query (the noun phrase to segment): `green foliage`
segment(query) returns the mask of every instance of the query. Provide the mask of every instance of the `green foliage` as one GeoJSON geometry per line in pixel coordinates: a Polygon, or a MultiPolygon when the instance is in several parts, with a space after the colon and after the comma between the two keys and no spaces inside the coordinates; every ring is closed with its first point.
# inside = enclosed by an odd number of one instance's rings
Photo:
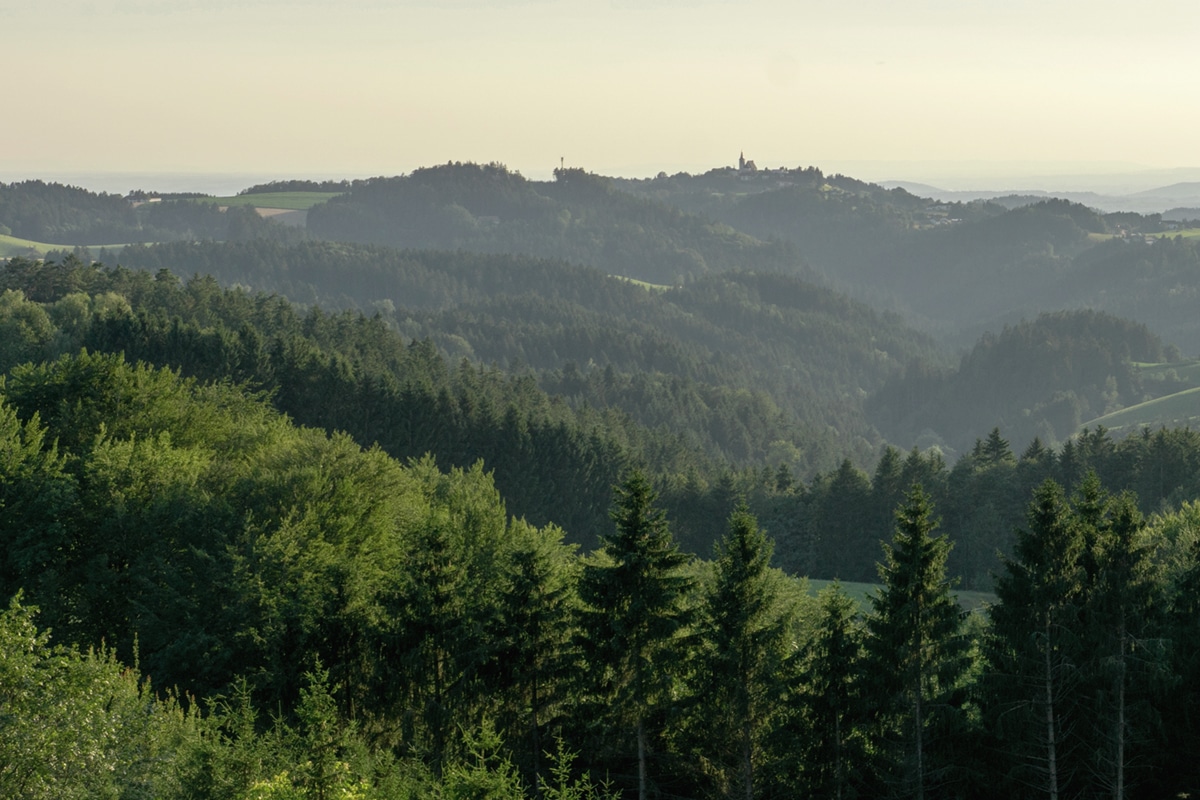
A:
{"type": "Polygon", "coordinates": [[[525,768],[533,786],[542,782],[543,730],[559,728],[568,703],[568,691],[579,663],[571,641],[577,635],[573,624],[577,603],[578,562],[573,547],[562,544],[563,531],[550,527],[538,529],[518,521],[510,527],[509,540],[504,557],[493,632],[496,640],[498,673],[491,678],[500,689],[494,693],[504,703],[499,712],[508,721],[506,739],[513,746],[517,763],[525,768]]]}
{"type": "Polygon", "coordinates": [[[290,188],[288,184],[303,184],[308,182],[278,182],[275,186],[265,185],[243,190],[236,196],[213,198],[213,202],[223,206],[252,206],[256,208],[298,210],[307,210],[342,193],[338,190],[330,191],[313,188],[290,188]]]}
{"type": "Polygon", "coordinates": [[[6,290],[0,296],[0,370],[4,370],[28,360],[39,360],[46,355],[54,335],[54,326],[48,314],[40,305],[28,301],[20,291],[6,290]]]}
{"type": "Polygon", "coordinates": [[[801,657],[797,678],[797,707],[793,712],[795,719],[781,730],[800,745],[797,752],[786,757],[782,771],[782,782],[814,795],[842,798],[856,797],[873,763],[868,741],[871,710],[864,699],[863,644],[864,630],[857,603],[845,594],[839,583],[834,582],[820,593],[821,610],[815,633],[801,657]]]}
{"type": "Polygon", "coordinates": [[[872,613],[868,616],[864,658],[869,681],[866,690],[868,701],[879,709],[872,736],[883,757],[883,789],[893,795],[924,797],[926,793],[941,792],[962,779],[957,772],[963,766],[950,756],[964,727],[964,680],[968,667],[968,645],[961,624],[962,613],[952,596],[944,568],[951,545],[944,538],[931,535],[936,526],[930,499],[920,485],[914,485],[897,511],[895,534],[879,572],[883,586],[872,600],[872,613]]]}
{"type": "Polygon", "coordinates": [[[1097,428],[1056,451],[1036,441],[1017,456],[996,428],[950,471],[937,451],[885,451],[870,477],[850,462],[806,485],[772,467],[712,473],[690,468],[663,479],[664,494],[691,520],[723,516],[726,535],[711,564],[692,561],[678,549],[646,473],[632,472],[618,489],[602,551],[580,559],[559,527],[516,519],[501,474],[552,506],[570,507],[624,457],[606,417],[549,402],[532,377],[512,378],[470,365],[451,370],[430,343],[402,344],[379,321],[313,312],[303,317],[281,301],[218,290],[214,282],[84,268],[77,264],[17,264],[6,276],[46,287],[43,300],[6,296],[14,312],[49,321],[49,351],[74,351],[73,341],[119,343],[180,367],[165,370],[93,350],[11,369],[3,381],[0,409],[0,590],[35,600],[60,647],[10,612],[5,621],[21,644],[3,663],[41,688],[4,697],[55,708],[64,730],[97,732],[87,763],[110,763],[109,771],[78,767],[74,750],[35,714],[0,712],[2,745],[35,786],[28,794],[129,797],[396,797],[543,794],[575,797],[609,795],[586,774],[613,775],[613,785],[680,794],[771,796],[791,792],[873,797],[924,783],[927,794],[998,792],[1038,775],[1021,768],[1045,749],[1039,696],[1029,693],[1046,650],[1033,632],[1034,600],[1053,610],[1063,716],[1065,790],[1122,787],[1172,794],[1187,788],[1158,767],[1194,744],[1194,534],[1189,507],[1168,516],[1196,482],[1195,433],[1163,430],[1118,440],[1097,428]],[[897,498],[902,510],[867,623],[836,589],[815,610],[802,585],[771,569],[771,546],[757,519],[779,532],[779,562],[863,567],[897,498]],[[1014,554],[998,592],[984,680],[945,577],[960,548],[981,571],[986,548],[1000,544],[1014,554]],[[353,422],[394,448],[438,440],[463,459],[466,442],[484,441],[496,458],[486,464],[397,459],[345,435],[297,427],[271,407],[261,389],[317,420],[353,422]],[[1077,500],[1044,488],[1028,530],[1009,539],[1001,524],[1045,477],[1069,478],[1077,500]],[[153,696],[119,658],[185,694],[189,713],[153,696]],[[1135,486],[1162,515],[1146,530],[1133,497],[1107,493],[1135,486]],[[25,739],[70,753],[43,763],[30,761],[25,739]],[[932,535],[935,501],[958,547],[932,535]],[[544,762],[544,741],[562,736],[560,754],[544,762]],[[125,714],[101,733],[92,721],[125,714]],[[917,480],[931,489],[903,494],[917,480]]]}
{"type": "Polygon", "coordinates": [[[503,754],[501,740],[489,723],[485,722],[476,732],[464,733],[466,757],[447,770],[443,783],[443,796],[449,800],[523,800],[525,794],[518,771],[503,754]]]}
{"type": "Polygon", "coordinates": [[[1144,326],[1093,310],[1041,314],[1035,321],[1006,327],[999,335],[986,334],[963,359],[956,370],[940,374],[917,368],[894,380],[866,403],[869,416],[885,435],[903,441],[912,440],[926,430],[936,431],[942,441],[957,450],[966,450],[978,433],[997,425],[1019,441],[1028,441],[1037,436],[1048,442],[1062,442],[1075,434],[1082,422],[1120,407],[1142,402],[1143,388],[1133,362],[1145,360],[1158,361],[1165,355],[1165,344],[1144,326]]]}
{"type": "Polygon", "coordinates": [[[137,222],[134,210],[121,196],[110,194],[98,194],[74,187],[34,180],[0,185],[0,217],[16,236],[28,239],[66,244],[92,244],[136,241],[137,222]]]}
{"type": "Polygon", "coordinates": [[[68,512],[77,500],[77,484],[65,470],[64,460],[53,444],[47,442],[44,429],[36,416],[23,423],[11,405],[5,403],[0,406],[0,511],[0,543],[6,556],[0,563],[0,597],[12,597],[23,587],[33,596],[50,600],[56,596],[62,579],[63,561],[69,547],[68,512]]]}
{"type": "Polygon", "coordinates": [[[647,791],[647,776],[648,724],[668,700],[681,660],[680,632],[689,619],[684,603],[692,582],[683,570],[688,560],[672,539],[663,511],[655,506],[656,495],[645,475],[635,470],[618,486],[612,516],[616,531],[603,539],[602,557],[585,563],[578,591],[584,604],[580,622],[581,644],[591,669],[590,700],[610,731],[636,732],[639,795],[647,791]]]}
{"type": "Polygon", "coordinates": [[[1085,600],[1084,532],[1073,522],[1061,487],[1049,479],[1038,488],[1029,507],[1026,527],[1018,531],[1013,558],[1005,561],[1005,572],[996,581],[998,604],[991,610],[992,632],[990,657],[992,709],[998,737],[1006,744],[1010,760],[1006,765],[1005,777],[1016,785],[1028,784],[1047,790],[1052,797],[1065,790],[1076,770],[1068,760],[1074,744],[1066,740],[1074,728],[1085,643],[1079,633],[1085,600]]]}
{"type": "Polygon", "coordinates": [[[215,203],[160,197],[137,208],[120,195],[91,192],[81,188],[32,180],[7,185],[0,183],[0,217],[9,233],[25,239],[56,244],[81,246],[179,240],[218,239],[240,240],[257,238],[294,241],[302,236],[299,231],[286,229],[277,223],[262,218],[248,209],[235,209],[230,213],[220,211],[215,203]]]}
{"type": "Polygon", "coordinates": [[[499,165],[455,164],[416,170],[409,176],[358,181],[347,193],[309,211],[309,229],[320,238],[414,248],[520,253],[590,264],[609,272],[656,283],[676,284],[707,272],[737,267],[793,269],[797,258],[787,248],[714,227],[703,219],[614,189],[607,179],[577,170],[558,171],[554,183],[533,183],[499,165]]]}
{"type": "Polygon", "coordinates": [[[798,609],[790,605],[782,587],[783,578],[769,568],[773,546],[743,502],[732,511],[726,536],[716,545],[713,582],[704,594],[701,607],[700,637],[702,643],[691,674],[692,692],[698,707],[693,725],[697,731],[705,731],[703,754],[716,792],[719,796],[752,798],[762,793],[761,776],[768,734],[781,713],[785,687],[783,666],[796,647],[798,609]]]}
{"type": "Polygon", "coordinates": [[[1087,764],[1092,782],[1121,798],[1154,775],[1150,768],[1158,747],[1159,713],[1154,699],[1170,682],[1166,646],[1162,638],[1163,589],[1150,560],[1150,544],[1144,534],[1144,523],[1133,498],[1126,494],[1107,501],[1094,540],[1094,570],[1089,587],[1086,623],[1094,720],[1091,763],[1087,764]]]}
{"type": "Polygon", "coordinates": [[[194,734],[194,721],[169,700],[157,700],[135,672],[123,669],[109,649],[81,651],[49,644],[49,634],[34,627],[33,609],[22,605],[17,597],[0,616],[0,794],[12,798],[145,798],[163,796],[179,789],[173,765],[179,750],[194,734]]]}
{"type": "Polygon", "coordinates": [[[259,243],[135,248],[123,253],[123,262],[149,270],[168,268],[183,274],[212,274],[222,281],[280,292],[297,301],[383,312],[407,337],[428,338],[452,358],[531,369],[541,386],[575,407],[616,408],[648,427],[665,429],[700,444],[710,455],[743,463],[766,457],[774,443],[792,444],[794,467],[806,471],[834,465],[835,453],[857,437],[872,439],[856,403],[845,403],[845,387],[851,383],[869,391],[882,386],[888,375],[913,357],[938,358],[929,339],[826,288],[800,278],[741,271],[707,277],[671,291],[651,293],[592,268],[511,256],[388,250],[311,242],[288,248],[259,243]]]}
{"type": "Polygon", "coordinates": [[[999,604],[992,612],[994,636],[991,658],[994,724],[1009,756],[1007,777],[1017,785],[1029,782],[1053,793],[1107,792],[1120,797],[1153,776],[1160,719],[1155,700],[1169,684],[1166,647],[1163,641],[1163,584],[1155,569],[1142,519],[1129,495],[1109,497],[1092,474],[1085,479],[1072,505],[1067,503],[1059,485],[1049,480],[1039,488],[1029,509],[1028,529],[1018,533],[1016,556],[997,585],[999,604]]]}
{"type": "Polygon", "coordinates": [[[973,326],[1037,301],[1071,307],[1161,309],[1158,331],[1194,329],[1195,242],[1094,243],[1106,226],[1136,224],[1066,203],[942,205],[813,169],[759,176],[720,173],[624,184],[568,169],[543,185],[496,166],[450,165],[347,186],[256,186],[239,203],[276,202],[266,190],[346,191],[311,214],[315,229],[438,251],[305,241],[254,213],[170,198],[132,210],[124,200],[40,183],[0,188],[0,221],[69,242],[208,237],[228,242],[127,247],[122,261],[148,271],[95,266],[85,248],[50,260],[11,259],[0,273],[0,592],[32,599],[53,640],[18,602],[0,615],[0,793],[6,797],[221,798],[613,797],[611,786],[685,796],[982,796],[1049,788],[1053,751],[1062,795],[1193,792],[1198,710],[1196,499],[1200,434],[1181,428],[1120,437],[1080,421],[1169,389],[1183,378],[1133,366],[1178,356],[1144,328],[1101,312],[1054,313],[983,338],[951,373],[929,338],[811,279],[797,252],[867,297],[897,289],[888,306],[973,326]],[[804,586],[771,568],[868,579],[887,538],[881,589],[864,619],[837,585],[813,605],[804,586]],[[992,613],[962,621],[947,572],[982,590],[1001,566],[992,613]],[[302,311],[283,298],[220,288],[237,283],[327,307],[302,311]],[[701,552],[722,536],[711,563],[689,560],[674,538],[701,552]],[[141,670],[186,701],[151,694],[141,670]],[[582,559],[566,540],[603,545],[582,559]],[[945,513],[944,537],[934,537],[933,505],[945,513]],[[876,431],[923,448],[888,448],[876,431]]]}
{"type": "Polygon", "coordinates": [[[611,789],[608,782],[595,783],[587,771],[577,777],[573,775],[572,765],[579,754],[568,751],[560,737],[556,742],[556,748],[551,757],[550,778],[542,781],[538,784],[540,796],[546,800],[617,800],[621,795],[611,789]]]}

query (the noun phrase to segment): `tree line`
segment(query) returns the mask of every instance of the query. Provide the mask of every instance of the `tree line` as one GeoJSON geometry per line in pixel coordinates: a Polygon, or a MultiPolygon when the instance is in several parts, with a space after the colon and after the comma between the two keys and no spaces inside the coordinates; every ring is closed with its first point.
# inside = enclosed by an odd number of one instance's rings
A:
{"type": "Polygon", "coordinates": [[[121,245],[126,243],[184,240],[242,241],[252,239],[295,241],[304,237],[302,232],[260,217],[253,209],[237,207],[221,211],[215,202],[205,202],[203,197],[188,198],[173,196],[135,205],[121,195],[93,192],[77,187],[35,180],[0,184],[0,233],[39,242],[67,246],[121,245]]]}
{"type": "Polygon", "coordinates": [[[938,507],[919,482],[904,488],[877,570],[878,588],[860,605],[836,584],[813,599],[804,582],[772,567],[773,543],[746,504],[734,498],[710,559],[683,553],[649,478],[637,469],[624,472],[611,497],[609,528],[591,553],[565,543],[563,530],[512,518],[483,467],[441,472],[430,458],[401,463],[340,436],[295,426],[242,387],[199,382],[106,355],[83,354],[11,370],[0,387],[0,501],[4,502],[2,594],[12,599],[0,618],[0,694],[10,712],[0,717],[0,785],[9,797],[121,796],[275,798],[708,796],[973,797],[1174,795],[1194,789],[1196,592],[1200,563],[1196,503],[1146,523],[1131,493],[1110,494],[1090,472],[1070,494],[1051,478],[1038,485],[1001,567],[991,608],[968,614],[955,601],[947,566],[954,547],[938,527],[938,507]]]}
{"type": "Polygon", "coordinates": [[[1048,476],[1073,489],[1090,468],[1111,491],[1135,491],[1144,514],[1173,509],[1198,496],[1197,434],[1189,429],[1149,430],[1117,440],[1100,428],[1052,448],[1036,439],[1016,454],[997,428],[951,464],[935,449],[902,451],[885,446],[876,458],[869,447],[857,467],[833,441],[803,438],[763,443],[769,456],[740,463],[698,443],[696,433],[668,423],[673,414],[692,425],[718,427],[724,442],[754,441],[755,414],[770,420],[777,411],[754,396],[733,392],[724,396],[677,379],[628,376],[609,369],[514,374],[444,357],[429,340],[404,340],[380,320],[351,313],[302,312],[281,298],[219,288],[213,280],[196,278],[182,284],[171,274],[100,268],[74,260],[39,263],[12,260],[2,273],[9,292],[0,299],[0,367],[50,359],[86,348],[178,370],[200,380],[235,380],[269,395],[274,406],[302,424],[347,433],[364,448],[377,444],[396,459],[433,454],[444,467],[468,468],[481,458],[492,470],[510,512],[537,525],[559,523],[574,542],[590,546],[606,528],[609,489],[625,467],[640,465],[654,480],[686,551],[704,554],[722,534],[722,520],[733,497],[742,494],[780,543],[776,561],[792,573],[855,581],[873,580],[879,541],[890,536],[891,514],[907,485],[921,481],[943,511],[945,532],[957,544],[949,568],[970,589],[987,590],[1031,491],[1048,476]],[[806,474],[794,466],[802,462],[830,465],[806,474]],[[641,413],[624,410],[629,397],[641,413]]]}
{"type": "Polygon", "coordinates": [[[212,274],[223,285],[243,285],[328,309],[349,308],[380,315],[408,338],[430,338],[446,356],[519,369],[532,369],[543,389],[595,408],[616,407],[649,427],[665,426],[700,441],[709,454],[741,465],[778,457],[803,474],[835,466],[839,450],[864,464],[880,441],[865,417],[860,393],[880,390],[891,373],[914,360],[943,363],[931,339],[830,289],[799,277],[740,271],[704,277],[678,289],[656,290],[608,276],[594,268],[520,256],[416,251],[310,242],[291,246],[256,242],[225,245],[164,245],[126,249],[119,260],[126,266],[153,272],[164,268],[183,276],[212,274]]]}
{"type": "Polygon", "coordinates": [[[0,693],[15,712],[0,717],[0,784],[10,796],[348,797],[602,795],[1007,797],[1023,793],[1087,796],[1190,792],[1194,704],[1197,440],[1187,428],[1114,439],[1098,428],[1053,450],[1036,440],[1017,457],[997,428],[951,468],[934,452],[886,450],[870,476],[846,462],[805,482],[784,468],[729,469],[618,418],[589,418],[544,395],[532,379],[447,364],[428,342],[406,342],[360,314],[299,313],[282,299],[219,288],[215,282],[65,263],[10,262],[0,298],[4,377],[0,387],[0,595],[14,599],[0,621],[5,657],[0,693]],[[882,587],[859,606],[837,587],[814,599],[798,575],[874,580],[882,587]],[[966,615],[951,598],[956,574],[971,588],[996,590],[991,611],[966,615]]]}

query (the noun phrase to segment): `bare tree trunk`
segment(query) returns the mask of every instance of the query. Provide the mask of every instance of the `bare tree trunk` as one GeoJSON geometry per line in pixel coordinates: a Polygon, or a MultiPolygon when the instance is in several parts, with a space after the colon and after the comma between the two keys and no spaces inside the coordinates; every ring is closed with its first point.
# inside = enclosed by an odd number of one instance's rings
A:
{"type": "Polygon", "coordinates": [[[751,724],[747,715],[743,722],[742,743],[743,778],[744,788],[744,800],[753,800],[753,778],[751,724]]]}
{"type": "Polygon", "coordinates": [[[924,800],[924,775],[923,752],[923,728],[922,709],[921,682],[918,681],[914,711],[916,758],[916,800],[924,800]]]}
{"type": "Polygon", "coordinates": [[[1125,737],[1124,731],[1125,723],[1125,692],[1124,677],[1122,673],[1121,684],[1119,689],[1118,708],[1118,728],[1117,765],[1116,785],[1114,792],[1115,800],[1124,800],[1124,759],[1125,737]]]}
{"type": "Polygon", "coordinates": [[[840,713],[835,718],[835,800],[842,800],[843,794],[843,762],[841,724],[842,722],[840,713]]]}
{"type": "Polygon", "coordinates": [[[533,749],[533,762],[534,788],[535,796],[540,798],[542,796],[540,759],[541,751],[538,714],[539,707],[538,684],[535,676],[532,683],[531,712],[531,737],[533,749]]]}
{"type": "Polygon", "coordinates": [[[1045,671],[1047,764],[1050,800],[1058,800],[1058,786],[1056,740],[1054,709],[1053,670],[1050,641],[1051,624],[1049,614],[1045,615],[1045,630],[1044,649],[1045,671]]]}
{"type": "Polygon", "coordinates": [[[1119,673],[1117,730],[1116,777],[1114,789],[1114,800],[1124,800],[1124,754],[1126,737],[1125,732],[1126,656],[1126,632],[1124,619],[1122,618],[1119,642],[1119,673]]]}
{"type": "Polygon", "coordinates": [[[637,724],[638,756],[638,768],[639,800],[646,800],[647,794],[646,758],[644,724],[643,719],[639,716],[637,724]]]}

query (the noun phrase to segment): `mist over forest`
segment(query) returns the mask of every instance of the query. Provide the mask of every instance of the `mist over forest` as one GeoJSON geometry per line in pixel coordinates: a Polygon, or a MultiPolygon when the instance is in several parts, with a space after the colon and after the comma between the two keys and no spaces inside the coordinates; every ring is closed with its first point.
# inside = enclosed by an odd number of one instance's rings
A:
{"type": "Polygon", "coordinates": [[[385,178],[269,181],[227,197],[139,188],[120,196],[37,179],[0,185],[0,673],[0,795],[7,797],[326,798],[860,797],[1181,796],[1199,790],[1200,696],[1200,358],[1200,214],[1185,183],[1145,192],[1130,206],[1098,195],[956,194],[914,184],[880,185],[809,166],[763,170],[743,158],[738,166],[631,180],[563,167],[543,182],[496,163],[451,162],[385,178]]]}

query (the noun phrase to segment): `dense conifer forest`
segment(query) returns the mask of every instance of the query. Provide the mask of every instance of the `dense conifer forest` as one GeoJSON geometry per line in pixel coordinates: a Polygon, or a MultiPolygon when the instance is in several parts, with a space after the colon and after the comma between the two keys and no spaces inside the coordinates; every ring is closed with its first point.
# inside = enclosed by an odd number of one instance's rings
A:
{"type": "Polygon", "coordinates": [[[1099,213],[1064,202],[950,205],[807,168],[768,180],[725,172],[625,182],[565,169],[551,182],[530,181],[497,165],[453,164],[370,181],[268,183],[243,193],[341,192],[309,211],[307,229],[285,228],[244,207],[180,197],[144,205],[37,181],[0,187],[0,222],[15,235],[65,248],[0,264],[0,797],[400,798],[1153,797],[1196,792],[1200,570],[1200,435],[1187,426],[1195,345],[1182,300],[1195,291],[1190,240],[1132,241],[1115,232],[1159,233],[1161,219],[1099,213]],[[1126,422],[1143,407],[1180,424],[1126,422]]]}

